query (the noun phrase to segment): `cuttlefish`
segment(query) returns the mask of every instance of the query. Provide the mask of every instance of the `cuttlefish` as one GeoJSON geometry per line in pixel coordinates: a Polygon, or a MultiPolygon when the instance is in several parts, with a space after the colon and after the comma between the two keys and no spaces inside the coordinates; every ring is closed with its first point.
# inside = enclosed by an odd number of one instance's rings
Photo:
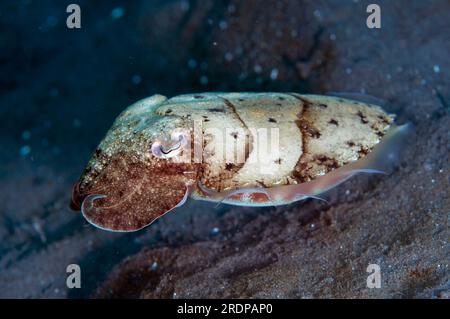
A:
{"type": "Polygon", "coordinates": [[[283,205],[308,198],[321,198],[320,194],[332,188],[358,173],[383,173],[383,165],[391,159],[408,127],[394,125],[395,116],[384,111],[380,106],[338,97],[289,93],[203,93],[177,96],[169,99],[161,95],[154,95],[134,103],[121,113],[94,153],[82,175],[73,188],[71,208],[80,210],[88,222],[102,229],[113,231],[133,231],[141,229],[173,209],[182,205],[189,198],[245,206],[270,206],[283,205]]]}

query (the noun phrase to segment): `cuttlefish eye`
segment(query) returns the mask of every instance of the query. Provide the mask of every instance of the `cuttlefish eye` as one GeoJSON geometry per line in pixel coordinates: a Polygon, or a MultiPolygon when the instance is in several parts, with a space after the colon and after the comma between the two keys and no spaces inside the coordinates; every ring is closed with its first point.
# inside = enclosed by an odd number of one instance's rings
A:
{"type": "Polygon", "coordinates": [[[182,151],[184,146],[186,146],[188,142],[187,138],[185,134],[180,132],[173,132],[171,138],[171,142],[169,146],[163,145],[162,141],[156,140],[151,146],[151,151],[153,155],[159,158],[163,158],[165,159],[174,157],[179,155],[182,151]]]}

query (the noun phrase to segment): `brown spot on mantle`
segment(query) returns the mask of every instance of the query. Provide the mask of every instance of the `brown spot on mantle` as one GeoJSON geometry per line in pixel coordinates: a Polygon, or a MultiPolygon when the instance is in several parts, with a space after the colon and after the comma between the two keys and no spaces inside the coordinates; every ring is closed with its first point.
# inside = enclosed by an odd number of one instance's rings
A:
{"type": "Polygon", "coordinates": [[[368,123],[368,121],[365,115],[360,111],[359,110],[357,114],[360,119],[361,123],[366,124],[368,123]]]}
{"type": "Polygon", "coordinates": [[[301,133],[302,143],[302,153],[297,162],[295,166],[294,170],[292,174],[295,179],[300,183],[306,182],[312,179],[309,175],[307,167],[308,167],[307,162],[305,158],[308,153],[308,140],[315,134],[311,134],[311,127],[310,123],[306,120],[308,116],[307,115],[312,104],[309,100],[305,99],[298,95],[292,92],[291,96],[292,96],[301,102],[301,112],[297,115],[297,119],[295,122],[301,133]]]}
{"type": "Polygon", "coordinates": [[[333,119],[332,119],[327,123],[337,126],[339,126],[339,124],[337,120],[333,119]]]}

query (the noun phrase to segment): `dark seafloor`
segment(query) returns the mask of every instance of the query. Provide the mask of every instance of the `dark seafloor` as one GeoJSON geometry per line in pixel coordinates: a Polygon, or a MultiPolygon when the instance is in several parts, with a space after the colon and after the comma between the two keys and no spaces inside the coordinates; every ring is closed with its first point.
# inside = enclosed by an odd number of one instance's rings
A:
{"type": "Polygon", "coordinates": [[[211,1],[78,1],[82,11],[82,29],[66,29],[66,6],[75,1],[0,1],[0,95],[1,129],[0,176],[0,298],[84,298],[88,297],[191,298],[198,297],[307,298],[450,298],[448,228],[450,209],[450,2],[446,0],[417,1],[376,1],[382,8],[382,26],[380,30],[366,28],[366,6],[373,1],[322,0],[318,1],[211,1]],[[132,234],[109,233],[92,227],[68,207],[72,184],[77,180],[94,149],[120,111],[138,99],[157,93],[170,96],[201,91],[291,91],[322,94],[330,91],[366,93],[385,100],[387,111],[397,113],[400,122],[412,122],[416,128],[408,140],[401,162],[390,176],[358,176],[329,192],[329,203],[307,201],[283,207],[260,209],[192,202],[165,216],[148,228],[132,234]],[[66,284],[66,266],[73,263],[81,266],[82,285],[81,289],[67,289],[66,284]],[[366,285],[368,263],[381,266],[382,288],[369,289],[366,285]]]}

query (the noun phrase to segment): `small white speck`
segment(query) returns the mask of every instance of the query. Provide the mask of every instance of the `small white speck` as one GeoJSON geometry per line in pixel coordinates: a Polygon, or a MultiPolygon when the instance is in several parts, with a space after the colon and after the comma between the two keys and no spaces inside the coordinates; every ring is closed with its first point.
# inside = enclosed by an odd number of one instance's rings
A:
{"type": "Polygon", "coordinates": [[[190,7],[189,1],[183,1],[180,3],[180,7],[182,11],[188,11],[190,7]]]}
{"type": "Polygon", "coordinates": [[[213,43],[213,46],[217,46],[218,44],[215,40],[213,43]]]}
{"type": "Polygon", "coordinates": [[[228,23],[225,21],[220,21],[219,24],[219,28],[222,30],[224,30],[228,28],[228,23]]]}
{"type": "Polygon", "coordinates": [[[433,165],[431,163],[427,162],[425,162],[423,166],[426,171],[432,171],[433,169],[433,165]]]}
{"type": "Polygon", "coordinates": [[[321,12],[319,10],[315,10],[314,12],[314,16],[317,18],[321,18],[321,12]]]}
{"type": "Polygon", "coordinates": [[[225,56],[225,60],[229,62],[232,61],[233,57],[232,53],[230,52],[226,52],[224,58],[225,56]]]}
{"type": "Polygon", "coordinates": [[[346,195],[350,195],[350,190],[346,190],[345,193],[346,195]]]}
{"type": "Polygon", "coordinates": [[[42,243],[46,243],[47,239],[44,231],[43,230],[41,225],[39,221],[34,221],[32,224],[32,225],[34,229],[37,233],[38,234],[40,239],[42,243]]]}
{"type": "Polygon", "coordinates": [[[347,74],[351,74],[352,73],[352,69],[350,68],[346,68],[346,72],[347,74]]]}
{"type": "Polygon", "coordinates": [[[332,35],[331,33],[329,37],[331,41],[335,41],[336,39],[336,35],[333,33],[332,35]]]}
{"type": "Polygon", "coordinates": [[[189,59],[188,62],[188,67],[192,69],[194,69],[197,65],[197,61],[194,59],[189,59]]]}
{"type": "Polygon", "coordinates": [[[26,156],[31,152],[31,148],[27,145],[25,145],[21,147],[20,150],[20,155],[22,156],[26,156]]]}
{"type": "Polygon", "coordinates": [[[271,80],[273,80],[273,81],[277,79],[278,78],[278,74],[279,72],[277,68],[273,68],[271,71],[270,76],[271,80]]]}
{"type": "Polygon", "coordinates": [[[436,73],[440,73],[440,66],[438,65],[434,65],[433,67],[433,71],[436,73]]]}
{"type": "Polygon", "coordinates": [[[151,264],[150,269],[151,271],[155,271],[157,269],[158,265],[159,264],[155,261],[151,264]]]}
{"type": "Polygon", "coordinates": [[[218,227],[214,227],[211,231],[212,236],[213,235],[215,235],[219,234],[220,230],[218,227]]]}
{"type": "Polygon", "coordinates": [[[262,68],[261,66],[257,64],[258,65],[253,66],[255,67],[253,68],[255,73],[260,73],[262,72],[262,68]]]}
{"type": "Polygon", "coordinates": [[[124,16],[125,12],[124,8],[122,7],[118,7],[114,8],[111,12],[111,17],[114,19],[119,19],[124,16]]]}

